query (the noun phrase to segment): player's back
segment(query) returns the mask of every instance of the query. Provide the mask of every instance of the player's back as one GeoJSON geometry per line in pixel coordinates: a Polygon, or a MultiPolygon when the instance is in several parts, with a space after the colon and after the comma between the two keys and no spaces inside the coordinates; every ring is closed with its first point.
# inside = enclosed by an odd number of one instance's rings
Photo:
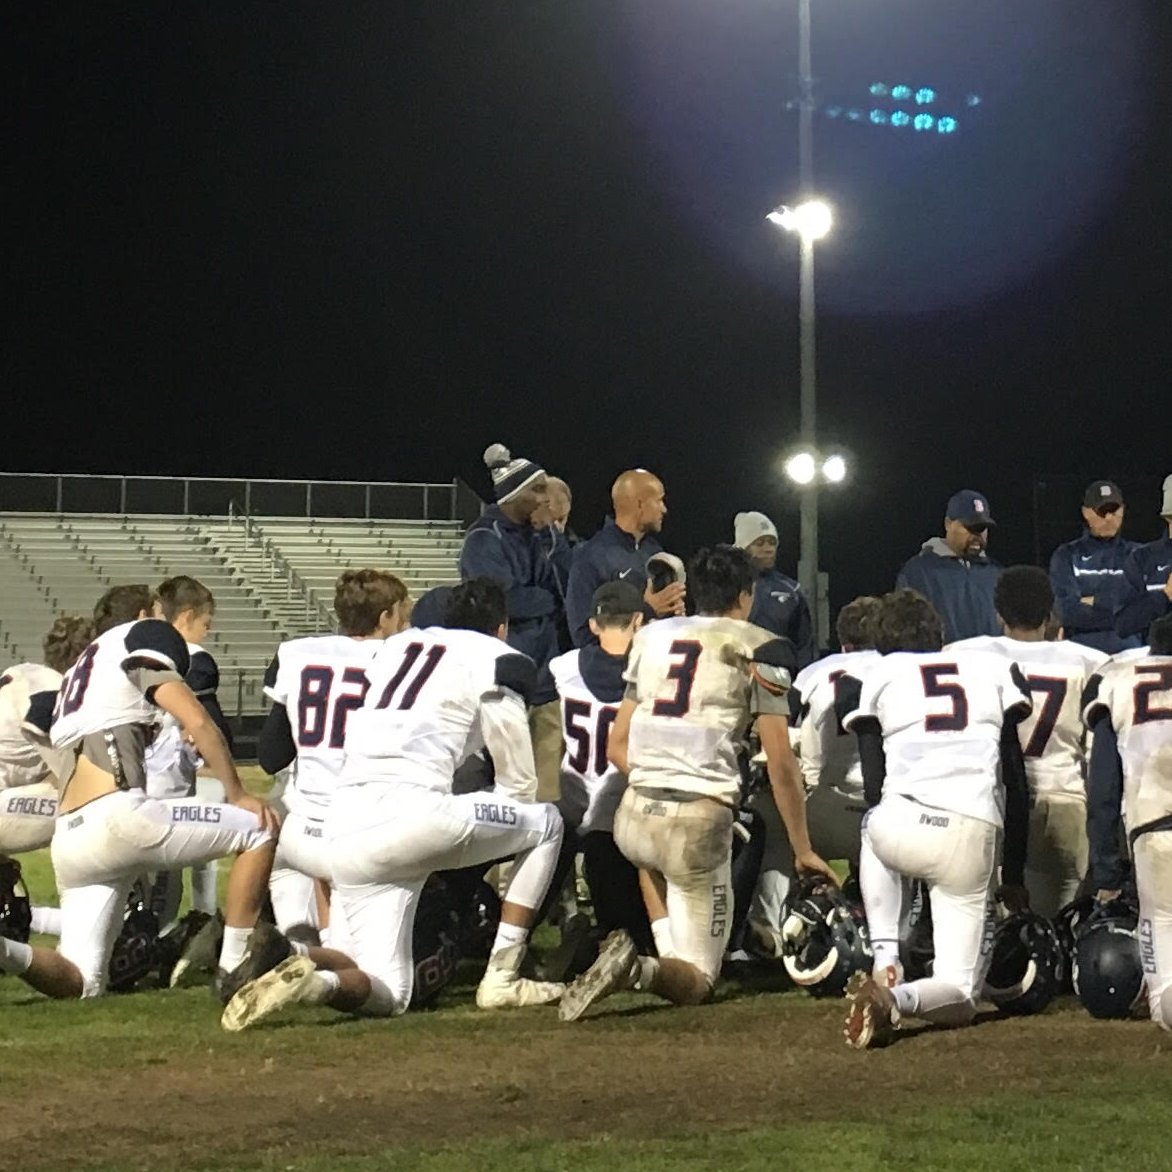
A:
{"type": "Polygon", "coordinates": [[[284,802],[292,812],[320,815],[328,805],[343,768],[348,724],[354,712],[361,707],[370,686],[366,671],[383,644],[381,640],[334,634],[291,639],[281,644],[265,675],[265,694],[286,711],[296,751],[292,781],[285,791],[284,802]]]}
{"type": "Polygon", "coordinates": [[[1072,642],[1023,641],[1006,636],[986,637],[959,641],[946,649],[981,650],[1018,664],[1026,679],[1033,699],[1033,712],[1018,726],[1031,791],[1079,797],[1085,796],[1085,733],[1080,702],[1088,680],[1108,658],[1102,651],[1072,642]]]}
{"type": "Polygon", "coordinates": [[[595,830],[611,831],[613,817],[626,786],[626,778],[606,759],[609,735],[625,690],[623,677],[624,657],[609,655],[595,643],[557,657],[551,661],[550,668],[559,697],[565,750],[561,765],[561,798],[559,805],[567,819],[583,833],[595,830]]]}
{"type": "Polygon", "coordinates": [[[1089,683],[1084,701],[1084,713],[1092,729],[1099,709],[1108,713],[1116,734],[1124,776],[1124,819],[1130,830],[1172,813],[1172,656],[1149,655],[1139,657],[1126,655],[1113,658],[1103,665],[1089,683]]]}
{"type": "Polygon", "coordinates": [[[718,617],[696,616],[658,620],[641,629],[633,641],[625,677],[635,691],[636,706],[631,723],[628,750],[632,786],[690,791],[735,805],[741,788],[738,760],[749,720],[750,660],[757,649],[774,638],[770,633],[745,621],[718,617]]]}
{"type": "Polygon", "coordinates": [[[1002,824],[1004,812],[1003,794],[999,782],[1000,742],[1006,714],[1028,711],[1032,704],[1024,679],[1011,663],[984,651],[955,649],[933,653],[894,652],[882,656],[868,672],[862,686],[858,708],[847,724],[860,717],[875,716],[883,732],[886,761],[885,794],[900,794],[927,805],[1002,824]]]}
{"type": "Polygon", "coordinates": [[[516,654],[504,641],[472,630],[429,628],[408,630],[385,641],[367,668],[369,687],[364,704],[351,715],[346,736],[346,764],[338,784],[354,784],[376,780],[399,781],[449,791],[456,767],[484,745],[478,719],[482,698],[497,687],[497,660],[516,654]]]}
{"type": "Polygon", "coordinates": [[[19,663],[5,670],[0,676],[0,789],[29,785],[42,780],[49,770],[43,758],[24,731],[24,723],[31,697],[37,693],[58,692],[62,679],[61,674],[43,664],[19,663]]]}
{"type": "Polygon", "coordinates": [[[835,653],[811,664],[799,673],[794,682],[795,689],[800,695],[802,707],[799,731],[800,763],[807,786],[828,785],[852,795],[862,794],[863,782],[856,737],[843,728],[836,708],[841,702],[849,680],[863,681],[870,667],[881,660],[877,651],[870,650],[835,653]]]}

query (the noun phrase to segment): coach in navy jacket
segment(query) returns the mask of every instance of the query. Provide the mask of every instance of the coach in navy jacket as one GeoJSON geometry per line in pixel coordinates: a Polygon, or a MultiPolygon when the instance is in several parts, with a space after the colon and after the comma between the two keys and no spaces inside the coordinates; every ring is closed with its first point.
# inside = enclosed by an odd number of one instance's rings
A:
{"type": "Polygon", "coordinates": [[[546,504],[546,473],[537,465],[525,459],[513,459],[502,445],[492,445],[484,455],[492,473],[497,504],[491,506],[467,529],[459,561],[461,581],[481,576],[496,579],[506,589],[509,621],[508,645],[532,658],[538,667],[538,681],[533,703],[536,707],[556,700],[556,690],[547,664],[558,652],[558,614],[561,598],[555,572],[539,532],[531,524],[530,517],[546,504]]]}
{"type": "Polygon", "coordinates": [[[1124,563],[1124,591],[1116,618],[1116,630],[1121,637],[1136,636],[1146,643],[1149,628],[1153,622],[1172,612],[1172,474],[1164,480],[1162,515],[1168,526],[1169,533],[1159,540],[1136,548],[1124,563]]]}
{"type": "Polygon", "coordinates": [[[1125,511],[1122,491],[1111,481],[1095,481],[1085,491],[1082,507],[1085,528],[1082,537],[1057,547],[1050,560],[1049,572],[1066,638],[1111,654],[1142,645],[1138,636],[1121,637],[1115,630],[1115,616],[1125,594],[1124,564],[1128,556],[1139,545],[1120,536],[1125,511]]]}
{"type": "Polygon", "coordinates": [[[943,619],[946,643],[982,635],[998,635],[1003,632],[993,602],[994,589],[1002,568],[985,553],[989,529],[994,526],[987,498],[972,490],[962,490],[949,499],[945,520],[945,535],[925,542],[919,554],[908,560],[899,572],[896,588],[912,588],[928,598],[943,619]]]}
{"type": "Polygon", "coordinates": [[[657,592],[649,592],[647,566],[650,559],[664,550],[657,538],[667,511],[663,483],[652,474],[642,469],[622,473],[612,487],[613,517],[608,517],[601,529],[575,549],[566,597],[566,613],[571,638],[577,647],[597,642],[589,629],[592,602],[596,589],[608,580],[621,579],[635,585],[644,596],[644,612],[647,619],[684,612],[684,586],[674,583],[657,592]]]}

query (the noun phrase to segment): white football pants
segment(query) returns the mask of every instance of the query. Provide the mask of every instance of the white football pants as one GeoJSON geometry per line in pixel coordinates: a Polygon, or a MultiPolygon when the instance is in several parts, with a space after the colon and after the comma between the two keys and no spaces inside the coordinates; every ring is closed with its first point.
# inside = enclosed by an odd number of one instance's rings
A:
{"type": "Polygon", "coordinates": [[[1151,1019],[1165,1030],[1172,1032],[1172,831],[1164,830],[1140,835],[1135,841],[1132,852],[1140,907],[1139,931],[1140,947],[1151,1019]]]}
{"type": "Polygon", "coordinates": [[[860,880],[870,932],[874,941],[898,941],[904,877],[924,879],[929,885],[933,923],[933,977],[897,985],[894,994],[901,1013],[944,1025],[963,1025],[971,1022],[990,959],[992,936],[992,899],[995,883],[999,829],[990,823],[893,795],[885,798],[863,819],[860,880]]]}
{"type": "Polygon", "coordinates": [[[51,842],[56,822],[58,799],[57,787],[51,782],[40,782],[35,784],[0,790],[0,855],[14,855],[47,847],[51,842]]]}
{"type": "Polygon", "coordinates": [[[504,900],[530,909],[541,906],[558,860],[563,828],[557,808],[549,803],[520,803],[493,791],[456,795],[409,784],[376,782],[339,787],[326,822],[335,895],[330,915],[339,915],[349,944],[349,955],[372,982],[372,993],[362,1011],[377,1016],[396,1016],[409,1006],[414,980],[412,937],[415,912],[426,878],[436,871],[456,869],[516,856],[504,900]]]}

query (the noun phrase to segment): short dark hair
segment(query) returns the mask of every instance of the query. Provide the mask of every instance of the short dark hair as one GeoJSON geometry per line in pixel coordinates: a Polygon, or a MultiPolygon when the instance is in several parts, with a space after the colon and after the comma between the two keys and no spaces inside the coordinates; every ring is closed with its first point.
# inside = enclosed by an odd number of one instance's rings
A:
{"type": "Polygon", "coordinates": [[[997,613],[1007,626],[1013,629],[1033,630],[1044,626],[1050,619],[1054,606],[1054,592],[1048,574],[1036,566],[1019,565],[1006,568],[997,580],[994,591],[994,603],[997,613]]]}
{"type": "Polygon", "coordinates": [[[56,619],[49,631],[45,634],[42,645],[45,665],[63,674],[70,668],[95,636],[95,624],[92,618],[81,615],[62,615],[56,619]]]}
{"type": "Polygon", "coordinates": [[[95,635],[99,636],[111,628],[138,618],[142,612],[151,612],[156,596],[154,591],[146,584],[113,586],[100,597],[94,608],[95,635]]]}
{"type": "Polygon", "coordinates": [[[687,574],[687,590],[700,614],[723,615],[736,606],[742,593],[752,593],[755,580],[755,568],[745,550],[729,545],[699,549],[689,564],[687,574]]]}
{"type": "Polygon", "coordinates": [[[841,608],[836,621],[836,633],[840,646],[844,648],[868,649],[873,647],[873,637],[871,628],[882,606],[881,598],[875,596],[859,596],[841,608]]]}
{"type": "Polygon", "coordinates": [[[1172,613],[1154,621],[1151,625],[1149,631],[1149,644],[1151,652],[1156,655],[1167,656],[1172,654],[1172,613]]]}
{"type": "Polygon", "coordinates": [[[942,648],[944,641],[943,623],[940,616],[929,600],[915,590],[900,589],[883,596],[879,610],[870,628],[875,648],[883,654],[897,651],[914,652],[935,652],[942,648]]]}
{"type": "Polygon", "coordinates": [[[195,578],[185,575],[177,575],[162,582],[155,592],[159,602],[165,619],[172,623],[178,615],[191,610],[197,614],[214,613],[215,609],[214,597],[209,589],[195,578]]]}
{"type": "Polygon", "coordinates": [[[368,635],[376,630],[381,615],[406,600],[408,592],[403,582],[394,574],[374,569],[345,570],[338,578],[335,585],[334,607],[342,633],[352,636],[368,635]]]}
{"type": "Polygon", "coordinates": [[[443,626],[452,629],[467,629],[494,636],[500,627],[507,622],[507,601],[504,589],[494,578],[480,577],[467,580],[454,587],[447,605],[443,626]]]}

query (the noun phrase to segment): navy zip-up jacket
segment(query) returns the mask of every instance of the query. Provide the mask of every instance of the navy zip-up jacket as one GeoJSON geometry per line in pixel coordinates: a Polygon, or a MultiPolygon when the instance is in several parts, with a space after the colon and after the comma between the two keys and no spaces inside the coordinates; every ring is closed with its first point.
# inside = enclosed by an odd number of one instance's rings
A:
{"type": "Polygon", "coordinates": [[[797,582],[780,571],[774,569],[759,574],[755,583],[752,609],[748,621],[790,641],[796,650],[798,666],[802,668],[814,661],[817,657],[812,621],[807,601],[797,582]]]}
{"type": "MultiPolygon", "coordinates": [[[[604,583],[619,577],[631,582],[643,593],[647,582],[647,564],[651,557],[663,551],[658,539],[649,534],[638,541],[630,534],[618,527],[613,517],[607,517],[603,527],[590,538],[575,548],[566,597],[566,613],[570,634],[575,646],[581,647],[595,641],[588,626],[594,592],[604,583]]],[[[643,611],[648,619],[656,617],[646,606],[643,611]]]]}
{"type": "Polygon", "coordinates": [[[1146,642],[1151,624],[1172,611],[1172,602],[1164,590],[1172,570],[1172,536],[1165,536],[1157,541],[1136,547],[1124,562],[1124,587],[1116,617],[1116,631],[1121,637],[1138,636],[1142,644],[1146,642]]]}
{"type": "Polygon", "coordinates": [[[1115,631],[1115,614],[1123,599],[1125,590],[1124,563],[1138,543],[1121,538],[1099,539],[1085,530],[1081,538],[1059,545],[1050,558],[1049,573],[1067,639],[1098,649],[1110,655],[1143,645],[1137,636],[1122,637],[1115,631]],[[1093,604],[1082,603],[1083,597],[1093,597],[1093,604]]]}
{"type": "Polygon", "coordinates": [[[498,505],[492,505],[468,528],[458,562],[462,581],[484,576],[497,580],[507,592],[509,628],[508,645],[533,659],[539,670],[533,701],[535,706],[556,700],[556,689],[548,666],[551,659],[558,654],[558,612],[560,608],[560,589],[542,537],[529,524],[511,522],[498,505]]]}
{"type": "Polygon", "coordinates": [[[941,537],[925,541],[920,553],[907,561],[899,572],[895,587],[914,589],[930,600],[943,620],[946,643],[981,635],[998,635],[1003,632],[993,602],[994,589],[1002,568],[985,555],[972,559],[960,559],[941,537]]]}

